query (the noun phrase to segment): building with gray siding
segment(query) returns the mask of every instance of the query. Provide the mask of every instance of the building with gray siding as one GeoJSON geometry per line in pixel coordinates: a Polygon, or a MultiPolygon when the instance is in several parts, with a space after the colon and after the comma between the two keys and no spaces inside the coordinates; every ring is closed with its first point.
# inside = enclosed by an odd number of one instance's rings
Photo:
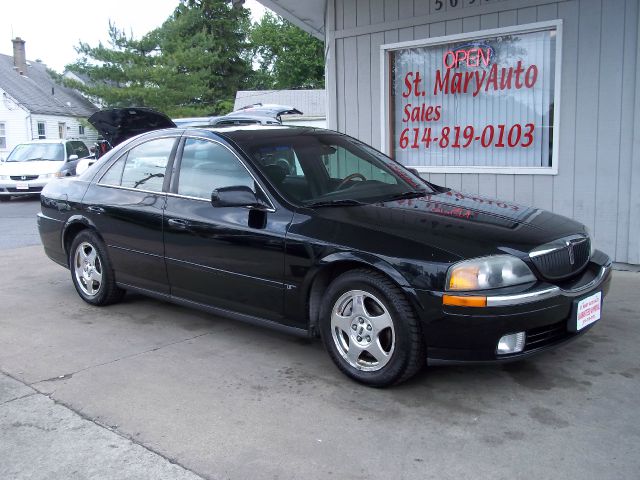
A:
{"type": "Polygon", "coordinates": [[[329,127],[356,137],[415,167],[429,180],[465,192],[544,208],[583,222],[592,230],[597,247],[607,251],[618,263],[640,264],[640,11],[638,0],[325,0],[265,0],[260,2],[326,42],[327,119],[329,127]],[[444,66],[432,63],[450,48],[453,53],[442,61],[461,73],[479,71],[476,49],[504,65],[537,65],[529,74],[531,90],[491,93],[489,87],[474,101],[471,91],[444,97],[442,90],[432,93],[433,83],[442,80],[444,66]],[[433,143],[424,148],[429,132],[437,133],[442,141],[442,124],[418,120],[403,129],[401,92],[415,94],[403,84],[400,70],[412,71],[407,62],[419,65],[430,102],[442,106],[444,122],[451,115],[450,131],[463,139],[465,126],[475,127],[467,130],[470,144],[468,149],[441,148],[433,143]],[[530,129],[535,128],[535,145],[523,140],[527,118],[533,118],[530,129]],[[504,133],[508,148],[495,148],[503,144],[497,133],[504,133]],[[400,141],[410,150],[405,156],[400,150],[400,141]],[[455,54],[467,64],[452,63],[455,54]],[[483,150],[483,136],[485,132],[488,148],[483,150]]]}

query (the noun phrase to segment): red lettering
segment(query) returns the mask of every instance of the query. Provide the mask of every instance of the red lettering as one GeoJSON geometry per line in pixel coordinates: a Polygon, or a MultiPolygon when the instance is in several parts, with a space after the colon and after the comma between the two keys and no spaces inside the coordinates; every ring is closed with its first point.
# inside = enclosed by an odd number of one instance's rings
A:
{"type": "Polygon", "coordinates": [[[500,83],[500,89],[502,90],[507,89],[511,89],[511,81],[513,70],[512,68],[507,68],[509,69],[502,68],[502,73],[500,83]]]}
{"type": "Polygon", "coordinates": [[[491,56],[491,49],[489,48],[486,49],[486,57],[484,52],[482,49],[478,48],[478,52],[479,56],[482,60],[482,63],[486,66],[488,66],[490,62],[491,56]]]}
{"type": "Polygon", "coordinates": [[[515,88],[517,89],[521,89],[523,85],[523,83],[520,77],[524,70],[522,66],[522,62],[518,60],[517,65],[515,71],[516,76],[515,79],[515,88]]]}
{"type": "Polygon", "coordinates": [[[443,62],[445,66],[447,69],[454,68],[456,65],[456,57],[454,52],[452,51],[448,51],[444,54],[443,58],[443,62]],[[447,60],[450,56],[453,60],[452,59],[452,63],[448,63],[447,60]]]}
{"type": "Polygon", "coordinates": [[[406,91],[402,93],[403,98],[408,98],[412,93],[412,89],[413,83],[412,85],[413,72],[408,72],[405,77],[404,82],[407,89],[406,91]]]}
{"type": "Polygon", "coordinates": [[[486,76],[486,71],[482,70],[483,71],[475,71],[476,84],[476,88],[473,94],[473,97],[476,97],[479,93],[482,87],[482,85],[486,76]],[[482,77],[480,77],[480,74],[482,74],[482,77]]]}
{"type": "Polygon", "coordinates": [[[525,86],[528,88],[533,88],[536,82],[538,73],[538,69],[536,65],[530,65],[527,69],[527,70],[525,74],[525,86]]]}
{"type": "Polygon", "coordinates": [[[447,69],[443,77],[441,70],[436,70],[436,76],[434,84],[434,95],[438,95],[439,92],[442,92],[448,95],[449,91],[449,75],[450,69],[447,69]]]}
{"type": "Polygon", "coordinates": [[[485,91],[488,91],[489,89],[490,84],[493,83],[493,88],[494,90],[498,90],[497,74],[497,64],[493,64],[491,67],[488,78],[485,85],[485,91]]]}

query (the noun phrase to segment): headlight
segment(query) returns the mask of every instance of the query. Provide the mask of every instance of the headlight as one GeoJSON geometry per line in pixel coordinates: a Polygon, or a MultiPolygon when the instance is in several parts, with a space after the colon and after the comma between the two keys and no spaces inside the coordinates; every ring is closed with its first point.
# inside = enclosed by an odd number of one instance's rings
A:
{"type": "Polygon", "coordinates": [[[535,276],[523,261],[511,255],[497,255],[462,261],[452,266],[448,271],[446,283],[446,289],[452,291],[484,290],[527,283],[536,281],[535,276]]]}

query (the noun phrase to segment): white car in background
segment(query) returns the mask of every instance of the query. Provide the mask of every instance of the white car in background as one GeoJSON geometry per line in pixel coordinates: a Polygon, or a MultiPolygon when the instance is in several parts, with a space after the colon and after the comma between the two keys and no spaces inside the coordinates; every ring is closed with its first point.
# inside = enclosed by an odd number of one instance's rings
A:
{"type": "Polygon", "coordinates": [[[75,167],[79,157],[89,155],[88,149],[82,141],[76,140],[34,140],[16,146],[4,161],[0,162],[0,200],[7,200],[14,196],[18,196],[39,194],[44,186],[50,181],[58,177],[75,175],[75,167]]]}

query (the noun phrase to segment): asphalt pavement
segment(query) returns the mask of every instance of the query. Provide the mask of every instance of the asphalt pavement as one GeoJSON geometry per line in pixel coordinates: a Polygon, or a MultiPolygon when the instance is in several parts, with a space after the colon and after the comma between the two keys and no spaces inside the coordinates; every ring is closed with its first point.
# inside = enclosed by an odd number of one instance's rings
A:
{"type": "Polygon", "coordinates": [[[0,250],[0,372],[0,447],[0,479],[162,479],[166,478],[247,479],[566,479],[636,479],[640,470],[640,364],[637,351],[640,340],[640,315],[635,301],[640,290],[640,273],[617,272],[600,322],[584,336],[563,348],[523,362],[496,366],[427,368],[408,383],[389,389],[370,389],[352,382],[337,371],[319,344],[135,295],[128,295],[122,304],[97,309],[82,302],[72,286],[68,272],[47,259],[38,245],[0,250]]]}
{"type": "Polygon", "coordinates": [[[25,197],[14,197],[9,201],[4,201],[0,202],[0,249],[14,248],[23,246],[34,245],[40,245],[40,240],[37,229],[37,225],[35,220],[37,212],[40,211],[40,205],[39,196],[29,196],[25,197]]]}

